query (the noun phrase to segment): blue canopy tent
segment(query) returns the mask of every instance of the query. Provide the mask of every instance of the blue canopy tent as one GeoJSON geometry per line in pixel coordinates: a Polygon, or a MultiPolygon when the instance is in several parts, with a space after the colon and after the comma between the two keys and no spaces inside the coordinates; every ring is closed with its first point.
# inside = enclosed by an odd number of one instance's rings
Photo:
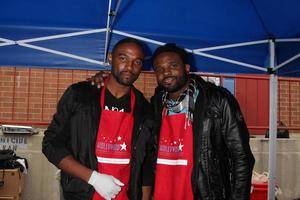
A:
{"type": "MultiPolygon", "coordinates": [[[[133,37],[146,42],[149,47],[148,56],[158,46],[168,42],[176,43],[182,46],[195,55],[194,60],[195,71],[223,73],[249,73],[270,74],[270,121],[269,194],[269,199],[274,199],[275,191],[276,158],[277,80],[277,75],[292,76],[300,77],[300,11],[300,1],[292,0],[285,2],[277,0],[250,0],[242,1],[220,0],[213,1],[205,0],[188,0],[184,1],[158,0],[147,1],[129,0],[63,0],[40,1],[36,0],[12,0],[0,2],[0,66],[63,68],[104,70],[109,68],[106,59],[107,53],[116,41],[125,36],[133,37]]],[[[149,63],[145,64],[145,71],[150,69],[149,63]]]]}

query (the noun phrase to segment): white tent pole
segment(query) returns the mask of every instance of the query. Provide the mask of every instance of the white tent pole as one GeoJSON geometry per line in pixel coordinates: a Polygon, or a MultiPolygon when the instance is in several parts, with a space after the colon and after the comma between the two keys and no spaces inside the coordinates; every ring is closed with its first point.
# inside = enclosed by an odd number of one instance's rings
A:
{"type": "Polygon", "coordinates": [[[12,40],[7,39],[3,38],[0,38],[0,41],[3,42],[10,43],[11,42],[15,42],[12,40]]]}
{"type": "Polygon", "coordinates": [[[299,58],[300,58],[300,53],[297,54],[291,58],[285,61],[274,68],[274,70],[279,70],[277,69],[281,68],[291,62],[299,58]]]}
{"type": "MultiPolygon", "coordinates": [[[[299,53],[294,56],[283,62],[275,67],[274,70],[277,70],[281,68],[291,62],[299,58],[300,57],[300,53],[299,53]]],[[[276,42],[283,42],[281,43],[288,42],[300,42],[300,38],[290,38],[286,39],[277,39],[276,42]]]]}
{"type": "Polygon", "coordinates": [[[261,44],[268,43],[268,40],[261,40],[257,41],[247,42],[232,44],[218,46],[210,47],[195,49],[192,51],[198,52],[211,51],[213,50],[224,49],[237,47],[246,46],[261,44]]]}
{"type": "Polygon", "coordinates": [[[56,39],[71,37],[83,35],[98,33],[106,31],[106,29],[104,28],[102,29],[97,29],[82,31],[69,33],[54,35],[42,37],[28,39],[20,40],[16,41],[19,42],[24,43],[28,43],[42,41],[56,39]]]}
{"type": "MultiPolygon", "coordinates": [[[[276,149],[277,127],[277,99],[278,81],[277,76],[273,74],[270,75],[269,86],[270,87],[269,94],[270,101],[269,110],[269,170],[268,191],[268,200],[274,200],[275,198],[275,193],[276,171],[276,155],[277,151],[276,149]]],[[[273,70],[275,67],[275,42],[271,39],[269,44],[270,56],[270,68],[273,70]]]]}
{"type": "Polygon", "coordinates": [[[104,51],[104,55],[103,62],[106,63],[106,60],[108,49],[109,35],[111,30],[110,29],[110,18],[111,6],[112,0],[109,0],[108,12],[107,17],[106,32],[105,47],[104,51]]]}
{"type": "Polygon", "coordinates": [[[12,40],[9,40],[4,38],[0,38],[0,42],[4,42],[2,43],[0,43],[0,46],[5,46],[17,44],[12,40]]]}
{"type": "Polygon", "coordinates": [[[258,66],[246,63],[234,60],[222,57],[209,54],[201,52],[193,52],[194,54],[213,59],[222,61],[238,65],[254,69],[262,71],[267,72],[267,69],[263,67],[258,66]]]}
{"type": "Polygon", "coordinates": [[[115,34],[124,36],[134,38],[142,41],[147,42],[154,44],[161,45],[163,45],[167,44],[156,40],[154,40],[143,37],[128,33],[116,30],[112,30],[113,33],[115,34]]]}
{"type": "Polygon", "coordinates": [[[300,42],[300,38],[289,38],[287,39],[276,39],[276,42],[300,42]]]}
{"type": "Polygon", "coordinates": [[[112,27],[116,18],[119,8],[121,4],[121,0],[118,0],[115,10],[113,19],[112,19],[110,27],[112,27]]]}
{"type": "Polygon", "coordinates": [[[6,42],[4,43],[0,43],[0,46],[4,46],[15,45],[17,43],[15,42],[6,42]]]}
{"type": "Polygon", "coordinates": [[[67,53],[61,51],[53,50],[48,48],[40,47],[38,46],[25,43],[18,42],[18,45],[25,47],[34,49],[50,53],[67,57],[83,61],[103,66],[107,66],[107,64],[103,62],[87,58],[79,56],[73,54],[67,53]]]}

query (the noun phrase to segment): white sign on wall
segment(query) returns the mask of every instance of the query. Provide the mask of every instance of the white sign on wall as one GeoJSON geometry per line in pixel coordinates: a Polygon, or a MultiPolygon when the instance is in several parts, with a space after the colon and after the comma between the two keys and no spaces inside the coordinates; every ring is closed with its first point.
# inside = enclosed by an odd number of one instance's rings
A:
{"type": "Polygon", "coordinates": [[[21,136],[8,136],[0,135],[0,149],[10,149],[15,151],[20,148],[21,149],[27,149],[27,137],[21,136]]]}

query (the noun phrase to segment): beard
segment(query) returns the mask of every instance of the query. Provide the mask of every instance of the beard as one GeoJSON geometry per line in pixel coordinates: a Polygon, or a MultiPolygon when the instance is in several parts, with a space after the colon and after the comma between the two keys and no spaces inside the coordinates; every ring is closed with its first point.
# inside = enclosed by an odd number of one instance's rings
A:
{"type": "Polygon", "coordinates": [[[186,73],[179,77],[177,76],[166,77],[165,79],[168,78],[174,78],[175,80],[175,84],[171,85],[167,84],[164,83],[164,80],[158,83],[159,86],[161,87],[166,91],[170,93],[176,92],[180,90],[185,86],[188,81],[188,76],[186,73]]]}
{"type": "Polygon", "coordinates": [[[130,86],[134,84],[133,83],[137,80],[138,77],[139,76],[131,72],[126,71],[118,72],[113,70],[112,73],[113,76],[119,84],[126,86],[130,86]]]}

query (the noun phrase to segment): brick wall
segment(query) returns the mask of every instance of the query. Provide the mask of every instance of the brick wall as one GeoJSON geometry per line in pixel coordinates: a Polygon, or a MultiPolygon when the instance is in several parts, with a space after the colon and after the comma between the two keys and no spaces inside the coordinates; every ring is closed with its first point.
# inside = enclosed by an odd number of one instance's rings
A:
{"type": "Polygon", "coordinates": [[[279,99],[278,97],[279,102],[278,102],[280,109],[278,113],[278,119],[283,122],[287,125],[291,127],[300,127],[300,79],[294,79],[292,78],[286,79],[281,78],[283,79],[279,79],[279,89],[278,93],[279,99]]]}
{"type": "MultiPolygon", "coordinates": [[[[21,125],[21,122],[32,124],[47,124],[51,120],[52,116],[56,109],[57,102],[66,88],[72,83],[84,80],[89,77],[95,74],[95,71],[81,70],[69,70],[26,68],[0,67],[0,122],[10,123],[17,122],[21,125]]],[[[289,126],[300,128],[300,79],[280,79],[279,84],[279,110],[278,115],[279,119],[289,126]]],[[[143,92],[148,100],[152,95],[156,86],[156,80],[154,74],[150,72],[146,72],[141,74],[135,84],[137,88],[143,92]]]]}
{"type": "MultiPolygon", "coordinates": [[[[12,122],[14,121],[25,122],[30,121],[39,124],[48,123],[52,118],[52,116],[56,109],[56,105],[61,96],[66,88],[72,83],[84,80],[89,77],[95,74],[95,71],[81,70],[68,70],[48,69],[26,68],[0,67],[0,121],[12,122]]],[[[153,93],[156,83],[154,75],[150,73],[142,73],[137,82],[136,83],[136,87],[142,91],[148,99],[153,93]]]]}

